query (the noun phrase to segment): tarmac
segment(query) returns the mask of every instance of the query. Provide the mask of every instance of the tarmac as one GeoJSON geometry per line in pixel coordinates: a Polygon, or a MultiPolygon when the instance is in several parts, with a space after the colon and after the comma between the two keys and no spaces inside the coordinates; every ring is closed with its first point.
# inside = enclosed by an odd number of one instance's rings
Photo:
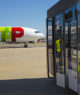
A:
{"type": "Polygon", "coordinates": [[[1,80],[0,83],[0,95],[78,95],[70,91],[66,91],[65,89],[58,86],[56,86],[55,81],[54,79],[42,78],[34,78],[30,79],[23,79],[9,80],[1,80]]]}
{"type": "Polygon", "coordinates": [[[55,81],[54,79],[48,79],[47,76],[47,72],[46,51],[46,47],[34,47],[32,48],[8,48],[0,49],[0,95],[75,95],[70,92],[66,93],[65,89],[60,87],[56,86],[55,81]]]}
{"type": "Polygon", "coordinates": [[[47,78],[47,72],[46,57],[46,48],[44,47],[36,47],[32,48],[10,48],[0,49],[0,80],[4,80],[17,79],[32,78],[43,78],[43,77],[47,78]]]}

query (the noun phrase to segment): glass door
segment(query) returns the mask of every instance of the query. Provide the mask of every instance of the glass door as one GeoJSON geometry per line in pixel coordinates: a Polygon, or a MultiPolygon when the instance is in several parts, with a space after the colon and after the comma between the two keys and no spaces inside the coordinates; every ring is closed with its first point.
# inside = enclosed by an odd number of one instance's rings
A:
{"type": "Polygon", "coordinates": [[[68,13],[66,15],[70,13],[71,12],[71,16],[70,14],[71,18],[67,18],[65,24],[65,52],[66,66],[66,72],[67,86],[69,88],[76,92],[77,92],[77,30],[76,25],[77,27],[76,23],[76,20],[74,14],[75,11],[73,9],[73,14],[71,11],[68,11],[68,13]]]}
{"type": "Polygon", "coordinates": [[[55,27],[56,29],[55,30],[56,34],[55,32],[56,36],[56,43],[55,41],[56,45],[56,53],[55,51],[56,55],[56,82],[58,86],[65,87],[65,81],[64,68],[64,64],[65,66],[64,61],[64,49],[63,45],[64,47],[63,38],[63,14],[59,14],[58,16],[57,14],[55,21],[56,19],[55,24],[56,25],[55,27]]]}
{"type": "Polygon", "coordinates": [[[49,19],[48,20],[48,27],[47,25],[48,29],[48,34],[47,32],[48,37],[47,38],[48,42],[47,46],[48,44],[47,48],[48,46],[48,56],[47,54],[48,58],[48,77],[50,78],[54,78],[55,74],[55,68],[54,70],[55,66],[54,65],[53,54],[54,56],[53,51],[53,27],[52,20],[54,19],[51,18],[49,19]]]}

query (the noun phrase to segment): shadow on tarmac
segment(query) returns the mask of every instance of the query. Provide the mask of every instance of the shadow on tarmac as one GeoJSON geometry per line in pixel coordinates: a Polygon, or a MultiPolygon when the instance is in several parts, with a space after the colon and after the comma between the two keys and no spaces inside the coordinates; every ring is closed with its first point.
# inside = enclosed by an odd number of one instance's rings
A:
{"type": "Polygon", "coordinates": [[[25,79],[11,80],[1,80],[0,83],[0,95],[2,95],[74,95],[70,93],[70,94],[69,93],[67,94],[65,93],[65,89],[60,87],[56,86],[55,81],[54,79],[49,79],[45,78],[39,79],[35,78],[37,79],[25,79]]]}

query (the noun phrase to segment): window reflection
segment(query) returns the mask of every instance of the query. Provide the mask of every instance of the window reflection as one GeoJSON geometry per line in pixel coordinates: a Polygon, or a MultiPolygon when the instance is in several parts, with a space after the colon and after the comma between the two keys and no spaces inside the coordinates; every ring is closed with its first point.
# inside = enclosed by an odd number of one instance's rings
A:
{"type": "Polygon", "coordinates": [[[52,21],[53,20],[49,19],[48,26],[48,47],[51,48],[52,48],[52,21]]]}
{"type": "Polygon", "coordinates": [[[52,43],[53,45],[52,38],[52,18],[51,18],[49,19],[48,20],[48,59],[49,63],[48,64],[49,68],[48,66],[49,72],[49,77],[54,77],[54,67],[53,58],[53,54],[52,50],[53,52],[52,43]]]}
{"type": "MultiPolygon", "coordinates": [[[[78,72],[80,72],[80,2],[78,2],[77,6],[78,18],[78,72]]],[[[80,78],[80,75],[79,76],[80,78]]],[[[79,83],[80,83],[80,82],[79,81],[79,83]]]]}
{"type": "Polygon", "coordinates": [[[67,10],[66,11],[65,13],[67,14],[70,10],[72,13],[72,17],[67,19],[66,18],[65,29],[65,40],[66,38],[65,42],[66,40],[66,46],[65,44],[66,48],[65,50],[66,52],[66,64],[68,67],[68,69],[75,71],[77,71],[77,30],[76,25],[76,21],[75,17],[76,19],[75,12],[76,8],[74,5],[73,7],[67,10]],[[68,60],[68,61],[67,62],[67,60],[68,60]]]}
{"type": "Polygon", "coordinates": [[[76,20],[73,20],[71,23],[71,55],[72,65],[72,69],[73,71],[77,71],[77,35],[76,24],[76,20]]]}
{"type": "Polygon", "coordinates": [[[58,73],[64,73],[64,57],[63,53],[64,55],[63,50],[63,15],[60,15],[56,16],[56,68],[58,73]]]}
{"type": "Polygon", "coordinates": [[[73,90],[77,92],[77,23],[76,16],[77,18],[76,14],[77,16],[76,11],[76,6],[74,6],[65,11],[65,14],[69,13],[71,11],[72,12],[72,16],[71,17],[66,19],[65,22],[65,45],[66,43],[65,48],[65,52],[66,66],[66,74],[68,82],[68,87],[73,90]],[[74,86],[74,82],[75,84],[75,89],[74,86]]]}

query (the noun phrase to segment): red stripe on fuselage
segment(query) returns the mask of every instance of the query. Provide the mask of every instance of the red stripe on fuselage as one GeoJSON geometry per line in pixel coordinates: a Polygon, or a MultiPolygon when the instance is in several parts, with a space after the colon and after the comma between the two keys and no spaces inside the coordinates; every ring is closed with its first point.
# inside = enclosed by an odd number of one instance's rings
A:
{"type": "Polygon", "coordinates": [[[16,42],[16,38],[20,38],[23,37],[24,33],[24,32],[23,28],[17,27],[12,27],[12,41],[15,42],[16,42]]]}

